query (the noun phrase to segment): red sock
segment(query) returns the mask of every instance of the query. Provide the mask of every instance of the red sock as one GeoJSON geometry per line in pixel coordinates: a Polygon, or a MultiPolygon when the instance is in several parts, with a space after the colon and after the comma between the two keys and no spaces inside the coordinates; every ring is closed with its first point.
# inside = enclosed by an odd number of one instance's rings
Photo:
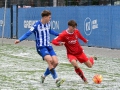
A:
{"type": "Polygon", "coordinates": [[[90,57],[89,60],[92,64],[93,66],[94,62],[94,58],[92,57],[90,57]]]}
{"type": "Polygon", "coordinates": [[[75,69],[75,72],[85,81],[83,82],[87,81],[81,69],[80,68],[76,68],[78,69],[75,69]]]}

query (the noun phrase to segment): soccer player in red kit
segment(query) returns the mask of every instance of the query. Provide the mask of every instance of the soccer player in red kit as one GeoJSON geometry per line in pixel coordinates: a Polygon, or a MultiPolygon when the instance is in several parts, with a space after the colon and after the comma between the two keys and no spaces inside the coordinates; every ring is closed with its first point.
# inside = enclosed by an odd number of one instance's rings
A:
{"type": "Polygon", "coordinates": [[[77,28],[76,30],[77,24],[74,20],[70,20],[68,23],[68,28],[65,30],[60,34],[59,35],[59,36],[52,40],[52,43],[57,46],[59,46],[64,45],[66,48],[67,52],[67,56],[70,62],[73,66],[75,70],[75,71],[82,79],[86,84],[87,82],[87,80],[84,75],[83,72],[78,65],[77,62],[78,61],[81,63],[83,63],[90,68],[93,66],[94,62],[94,57],[87,57],[85,53],[84,53],[82,48],[78,40],[79,39],[80,39],[85,43],[89,42],[88,41],[88,40],[84,38],[81,34],[77,28]]]}

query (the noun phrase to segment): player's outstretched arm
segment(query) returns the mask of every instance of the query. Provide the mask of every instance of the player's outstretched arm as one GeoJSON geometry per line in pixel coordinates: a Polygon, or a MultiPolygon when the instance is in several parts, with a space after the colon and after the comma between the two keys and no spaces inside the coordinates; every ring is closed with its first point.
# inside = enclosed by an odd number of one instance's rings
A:
{"type": "Polygon", "coordinates": [[[64,39],[65,41],[64,36],[65,36],[64,33],[60,33],[59,36],[58,36],[52,40],[52,44],[56,45],[57,46],[61,46],[65,44],[65,43],[64,39]]]}
{"type": "Polygon", "coordinates": [[[66,43],[64,42],[59,42],[54,39],[53,41],[52,39],[52,44],[53,44],[57,46],[62,46],[66,43]]]}
{"type": "Polygon", "coordinates": [[[50,34],[57,36],[60,34],[56,32],[55,31],[50,29],[50,31],[49,29],[50,34]]]}
{"type": "Polygon", "coordinates": [[[65,41],[64,43],[63,38],[61,34],[52,40],[52,44],[56,45],[57,46],[61,46],[65,44],[65,41]]]}
{"type": "Polygon", "coordinates": [[[23,35],[17,40],[16,39],[15,44],[17,44],[24,40],[32,34],[33,33],[29,30],[28,32],[23,35]]]}
{"type": "Polygon", "coordinates": [[[77,31],[78,37],[78,38],[82,40],[85,44],[86,43],[89,41],[87,39],[83,37],[79,30],[77,31]]]}

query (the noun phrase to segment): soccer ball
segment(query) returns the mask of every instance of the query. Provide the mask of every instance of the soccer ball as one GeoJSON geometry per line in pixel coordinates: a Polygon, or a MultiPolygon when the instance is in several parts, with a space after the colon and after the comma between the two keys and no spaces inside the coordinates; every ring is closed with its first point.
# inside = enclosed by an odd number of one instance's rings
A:
{"type": "Polygon", "coordinates": [[[102,75],[96,74],[93,78],[93,82],[97,84],[100,84],[101,83],[103,79],[102,75]]]}

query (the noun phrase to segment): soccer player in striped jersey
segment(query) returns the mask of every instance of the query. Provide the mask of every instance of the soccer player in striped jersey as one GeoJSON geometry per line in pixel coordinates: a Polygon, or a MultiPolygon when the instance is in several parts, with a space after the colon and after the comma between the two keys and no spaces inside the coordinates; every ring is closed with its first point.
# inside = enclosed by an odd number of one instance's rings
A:
{"type": "Polygon", "coordinates": [[[55,79],[57,87],[58,87],[65,81],[62,79],[58,78],[57,74],[55,70],[55,68],[58,64],[58,60],[52,46],[51,47],[50,38],[50,34],[57,36],[59,35],[58,33],[52,30],[51,31],[50,24],[51,23],[49,23],[51,19],[51,12],[47,10],[44,10],[41,14],[41,18],[42,16],[41,20],[39,20],[32,26],[28,32],[27,32],[17,40],[16,39],[15,44],[19,43],[24,40],[28,37],[33,33],[34,33],[35,37],[36,45],[36,49],[38,53],[43,59],[44,60],[47,62],[48,66],[48,67],[45,72],[44,75],[41,76],[41,82],[44,83],[45,77],[49,75],[50,74],[52,75],[53,79],[55,79]]]}
{"type": "Polygon", "coordinates": [[[73,66],[75,70],[75,71],[82,79],[86,84],[87,82],[87,80],[84,75],[83,72],[78,65],[77,62],[78,61],[81,63],[83,63],[90,68],[92,67],[94,63],[94,59],[98,59],[97,58],[91,57],[87,57],[85,53],[83,51],[82,47],[79,42],[78,39],[80,39],[85,43],[89,42],[88,41],[88,40],[84,38],[81,34],[77,28],[76,30],[77,24],[74,20],[70,20],[68,23],[68,28],[65,30],[57,37],[53,40],[52,41],[53,44],[58,46],[63,45],[65,46],[67,51],[67,55],[68,59],[73,66]]]}

